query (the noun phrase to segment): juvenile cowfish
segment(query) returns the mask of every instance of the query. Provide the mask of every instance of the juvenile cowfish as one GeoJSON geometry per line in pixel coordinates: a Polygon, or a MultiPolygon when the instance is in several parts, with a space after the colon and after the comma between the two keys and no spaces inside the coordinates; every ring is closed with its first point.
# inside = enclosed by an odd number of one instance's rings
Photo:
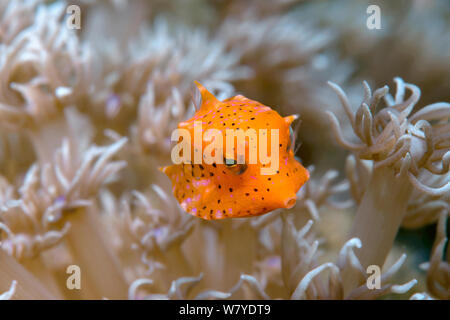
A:
{"type": "Polygon", "coordinates": [[[217,129],[223,136],[223,150],[214,149],[211,154],[219,158],[224,160],[210,163],[189,161],[160,168],[171,179],[175,196],[184,210],[193,215],[208,220],[262,215],[278,208],[292,208],[296,202],[296,193],[309,178],[309,172],[294,158],[292,124],[296,116],[282,117],[269,107],[240,95],[221,101],[200,84],[196,82],[201,99],[198,103],[198,109],[192,118],[179,124],[177,129],[187,129],[190,134],[191,155],[204,149],[211,143],[211,138],[200,137],[200,144],[195,137],[195,128],[200,124],[203,133],[210,129],[217,129]],[[247,131],[252,128],[256,131],[257,144],[249,144],[250,136],[245,138],[245,157],[238,158],[237,137],[231,154],[226,152],[226,141],[227,129],[247,131]],[[268,164],[259,160],[250,162],[249,151],[259,154],[259,150],[251,150],[249,146],[260,149],[262,137],[266,137],[268,154],[272,155],[272,145],[276,146],[278,157],[270,159],[276,162],[268,164]],[[261,168],[267,168],[271,166],[275,168],[271,174],[262,174],[261,168]],[[278,132],[277,147],[271,139],[271,132],[278,132]]]}

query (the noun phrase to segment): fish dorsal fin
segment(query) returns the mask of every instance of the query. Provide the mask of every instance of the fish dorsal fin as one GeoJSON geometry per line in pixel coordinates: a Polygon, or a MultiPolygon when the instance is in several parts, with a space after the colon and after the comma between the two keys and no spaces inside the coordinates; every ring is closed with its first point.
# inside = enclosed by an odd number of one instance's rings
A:
{"type": "Polygon", "coordinates": [[[192,96],[196,110],[199,110],[201,107],[206,105],[212,103],[220,102],[217,98],[202,85],[198,82],[194,81],[196,88],[194,88],[192,96]]]}
{"type": "Polygon", "coordinates": [[[239,95],[234,96],[229,98],[225,100],[223,100],[225,101],[223,102],[236,100],[244,102],[251,101],[251,100],[242,95],[239,94],[239,95]]]}

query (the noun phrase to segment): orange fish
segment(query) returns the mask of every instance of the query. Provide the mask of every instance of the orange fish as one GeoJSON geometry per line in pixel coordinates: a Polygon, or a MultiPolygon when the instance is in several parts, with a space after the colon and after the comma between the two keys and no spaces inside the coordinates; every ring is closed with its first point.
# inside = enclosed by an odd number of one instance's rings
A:
{"type": "Polygon", "coordinates": [[[200,142],[195,137],[196,125],[201,125],[202,133],[212,128],[223,135],[223,149],[226,150],[228,129],[244,132],[252,129],[258,133],[256,144],[250,143],[251,137],[245,135],[244,155],[240,157],[237,137],[233,137],[232,153],[214,148],[211,153],[212,156],[223,157],[223,161],[207,162],[200,152],[201,162],[189,161],[161,168],[164,173],[171,179],[175,196],[184,210],[193,215],[208,220],[262,215],[278,208],[292,208],[296,202],[296,193],[309,178],[309,172],[294,158],[292,124],[296,116],[282,117],[269,107],[240,95],[221,101],[196,81],[202,101],[198,102],[199,108],[192,118],[179,124],[177,129],[187,129],[191,137],[189,142],[191,155],[205,149],[211,142],[211,138],[200,137],[200,142]],[[258,152],[262,150],[251,150],[262,148],[262,137],[267,137],[266,150],[270,150],[270,155],[277,155],[269,164],[261,159],[251,162],[250,151],[258,152]],[[272,174],[262,173],[262,168],[275,167],[272,174]],[[278,133],[277,146],[271,138],[272,131],[278,133]]]}

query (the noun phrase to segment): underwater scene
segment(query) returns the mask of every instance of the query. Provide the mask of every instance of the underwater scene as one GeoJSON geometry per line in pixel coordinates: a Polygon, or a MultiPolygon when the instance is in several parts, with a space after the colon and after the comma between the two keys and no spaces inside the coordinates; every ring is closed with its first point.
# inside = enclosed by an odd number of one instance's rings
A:
{"type": "Polygon", "coordinates": [[[56,0],[0,0],[0,300],[386,300],[450,300],[450,249],[448,245],[450,205],[450,2],[446,0],[228,0],[56,0]]]}

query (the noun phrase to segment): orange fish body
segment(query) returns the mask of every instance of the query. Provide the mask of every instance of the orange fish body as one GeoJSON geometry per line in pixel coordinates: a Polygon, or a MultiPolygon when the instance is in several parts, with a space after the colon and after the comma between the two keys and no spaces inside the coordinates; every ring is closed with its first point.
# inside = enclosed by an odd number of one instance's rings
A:
{"type": "MultiPolygon", "coordinates": [[[[162,171],[172,180],[174,194],[183,209],[193,215],[207,220],[240,217],[258,216],[279,208],[292,208],[296,202],[296,193],[309,178],[309,172],[295,159],[290,136],[290,126],[295,116],[282,117],[274,110],[256,101],[248,99],[240,95],[221,101],[217,99],[201,85],[196,83],[201,94],[201,106],[192,118],[178,125],[178,129],[187,129],[192,137],[196,135],[195,129],[200,124],[203,132],[214,128],[223,135],[223,151],[214,149],[211,154],[219,158],[223,157],[224,161],[203,161],[205,156],[200,153],[201,163],[193,161],[163,167],[162,171]],[[246,155],[238,158],[237,138],[233,138],[232,153],[226,151],[228,129],[237,132],[252,129],[257,133],[255,144],[249,143],[250,136],[246,137],[244,149],[246,155]],[[250,156],[251,149],[261,148],[264,136],[267,137],[266,149],[271,153],[276,147],[278,154],[273,172],[262,174],[262,169],[274,165],[260,160],[252,162],[250,156]],[[277,147],[271,139],[271,132],[277,132],[278,136],[277,147]]],[[[203,135],[200,141],[193,138],[189,141],[192,155],[205,149],[212,140],[203,135]]],[[[253,150],[257,155],[259,150],[253,150]]]]}

